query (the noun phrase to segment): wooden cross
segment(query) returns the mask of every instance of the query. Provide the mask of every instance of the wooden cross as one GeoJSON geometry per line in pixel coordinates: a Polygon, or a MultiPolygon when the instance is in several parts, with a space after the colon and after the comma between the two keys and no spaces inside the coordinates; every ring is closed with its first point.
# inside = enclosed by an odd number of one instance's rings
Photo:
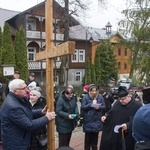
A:
{"type": "MultiPolygon", "coordinates": [[[[53,90],[54,86],[53,75],[53,58],[69,54],[73,54],[75,50],[75,42],[71,42],[71,41],[64,43],[55,47],[53,45],[53,7],[53,0],[47,0],[45,5],[45,9],[46,27],[46,50],[44,51],[42,51],[36,54],[36,60],[41,60],[46,59],[46,99],[49,111],[54,111],[54,94],[53,90]]],[[[55,150],[55,131],[54,120],[49,122],[47,131],[48,137],[48,142],[47,144],[48,150],[55,150]]]]}

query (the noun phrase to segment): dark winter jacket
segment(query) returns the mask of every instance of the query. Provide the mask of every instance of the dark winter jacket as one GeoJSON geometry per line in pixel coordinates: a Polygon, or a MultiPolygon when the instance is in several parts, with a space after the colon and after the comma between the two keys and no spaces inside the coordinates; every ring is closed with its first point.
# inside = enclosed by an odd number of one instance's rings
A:
{"type": "MultiPolygon", "coordinates": [[[[47,145],[41,147],[39,144],[37,137],[39,137],[43,135],[47,135],[45,134],[47,133],[46,126],[43,127],[35,131],[32,131],[31,136],[31,143],[30,150],[47,150],[47,145]]],[[[37,101],[32,107],[33,110],[39,109],[43,109],[45,107],[46,103],[46,99],[44,97],[40,97],[37,101]]]]}
{"type": "Polygon", "coordinates": [[[47,117],[45,116],[42,117],[41,110],[34,110],[32,113],[32,110],[28,101],[17,96],[11,92],[7,95],[7,96],[5,100],[2,105],[1,110],[1,120],[2,136],[3,146],[3,150],[26,150],[28,149],[30,145],[31,131],[39,129],[46,125],[49,122],[47,117]],[[32,119],[34,118],[39,118],[37,119],[32,119]]]}
{"type": "Polygon", "coordinates": [[[86,94],[83,98],[81,108],[83,111],[83,131],[86,132],[98,132],[102,130],[103,124],[101,121],[102,111],[103,110],[105,109],[105,103],[103,97],[99,94],[98,94],[96,99],[98,104],[101,104],[100,108],[98,110],[94,108],[91,106],[93,101],[93,100],[89,94],[86,94]]]}
{"type": "Polygon", "coordinates": [[[142,106],[136,113],[133,120],[133,137],[134,137],[136,141],[141,141],[150,142],[150,132],[149,134],[150,128],[150,104],[145,104],[147,105],[142,106]]]}
{"type": "Polygon", "coordinates": [[[63,91],[57,102],[56,109],[56,115],[57,113],[56,122],[56,126],[57,132],[62,133],[62,134],[65,133],[69,133],[73,131],[76,125],[76,119],[77,119],[79,115],[78,108],[75,97],[73,95],[72,98],[69,100],[67,99],[64,92],[63,91]],[[69,119],[69,115],[71,114],[75,114],[78,116],[74,119],[69,119]]]}
{"type": "Polygon", "coordinates": [[[107,113],[111,108],[113,101],[114,103],[114,98],[113,97],[110,93],[106,92],[104,96],[103,94],[103,96],[105,102],[106,108],[103,112],[102,114],[105,115],[105,113],[107,113]]]}

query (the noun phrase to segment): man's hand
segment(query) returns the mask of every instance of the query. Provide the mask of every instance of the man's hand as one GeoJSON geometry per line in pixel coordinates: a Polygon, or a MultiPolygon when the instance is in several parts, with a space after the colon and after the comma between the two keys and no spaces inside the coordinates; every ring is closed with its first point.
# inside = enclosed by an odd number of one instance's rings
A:
{"type": "Polygon", "coordinates": [[[46,115],[45,115],[48,119],[49,120],[55,119],[56,114],[54,113],[56,112],[51,112],[47,111],[46,115]]]}
{"type": "Polygon", "coordinates": [[[127,125],[125,123],[121,125],[121,126],[123,130],[127,130],[127,125]]]}

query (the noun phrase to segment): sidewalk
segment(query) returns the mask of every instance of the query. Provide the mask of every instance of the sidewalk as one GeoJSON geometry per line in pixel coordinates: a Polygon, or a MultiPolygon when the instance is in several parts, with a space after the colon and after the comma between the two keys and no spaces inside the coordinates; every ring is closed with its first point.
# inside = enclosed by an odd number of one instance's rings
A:
{"type": "MultiPolygon", "coordinates": [[[[76,127],[72,134],[72,137],[70,143],[70,147],[71,147],[75,150],[84,150],[84,133],[82,127],[76,127]]],[[[55,149],[58,148],[58,134],[57,131],[55,136],[56,138],[55,142],[56,140],[55,149]]],[[[99,150],[99,146],[101,137],[101,131],[99,134],[98,147],[99,150]]]]}

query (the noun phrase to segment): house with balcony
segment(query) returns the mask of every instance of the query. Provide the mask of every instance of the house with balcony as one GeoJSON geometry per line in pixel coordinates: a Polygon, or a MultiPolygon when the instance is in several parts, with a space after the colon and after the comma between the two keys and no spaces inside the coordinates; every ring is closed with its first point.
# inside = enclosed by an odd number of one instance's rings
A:
{"type": "MultiPolygon", "coordinates": [[[[71,21],[69,31],[69,41],[75,41],[75,53],[68,56],[68,63],[66,67],[65,78],[65,83],[74,85],[78,86],[82,84],[82,80],[85,74],[86,63],[85,62],[88,57],[91,63],[95,62],[94,61],[96,48],[100,42],[101,39],[109,39],[111,43],[115,46],[114,51],[116,55],[117,60],[119,69],[119,76],[125,76],[129,74],[130,68],[129,64],[127,62],[130,56],[129,51],[118,43],[118,39],[122,39],[121,35],[115,31],[111,31],[111,25],[112,24],[108,23],[105,28],[99,29],[101,28],[93,28],[85,27],[82,25],[72,17],[70,16],[71,21]]],[[[28,63],[29,71],[36,73],[36,79],[39,83],[44,84],[45,82],[46,74],[45,76],[46,70],[46,64],[45,60],[39,61],[35,61],[35,55],[37,52],[45,50],[45,2],[43,2],[27,10],[12,16],[11,18],[7,20],[11,28],[12,38],[14,40],[16,29],[17,31],[22,24],[24,28],[26,33],[27,41],[26,46],[27,44],[28,63]]],[[[58,45],[64,41],[64,10],[58,3],[54,1],[53,4],[54,9],[53,10],[53,41],[54,45],[58,45]]],[[[59,57],[54,59],[54,80],[58,85],[59,81],[59,74],[61,62],[59,57]]]]}
{"type": "MultiPolygon", "coordinates": [[[[18,14],[7,20],[7,21],[10,26],[11,30],[12,38],[15,37],[16,30],[18,30],[21,25],[24,27],[26,35],[27,41],[26,46],[27,44],[28,63],[28,67],[30,72],[34,72],[36,74],[36,78],[42,85],[45,81],[45,74],[46,64],[45,60],[39,61],[35,61],[35,55],[37,52],[45,50],[45,2],[43,2],[22,12],[18,14]]],[[[59,5],[56,1],[53,1],[53,42],[55,46],[59,44],[64,42],[64,17],[65,15],[64,8],[59,5]]],[[[58,76],[61,62],[59,56],[58,58],[54,59],[54,66],[56,82],[58,83],[58,76]]],[[[69,17],[70,25],[69,23],[70,26],[79,24],[79,22],[75,20],[72,16],[69,17]]]]}

